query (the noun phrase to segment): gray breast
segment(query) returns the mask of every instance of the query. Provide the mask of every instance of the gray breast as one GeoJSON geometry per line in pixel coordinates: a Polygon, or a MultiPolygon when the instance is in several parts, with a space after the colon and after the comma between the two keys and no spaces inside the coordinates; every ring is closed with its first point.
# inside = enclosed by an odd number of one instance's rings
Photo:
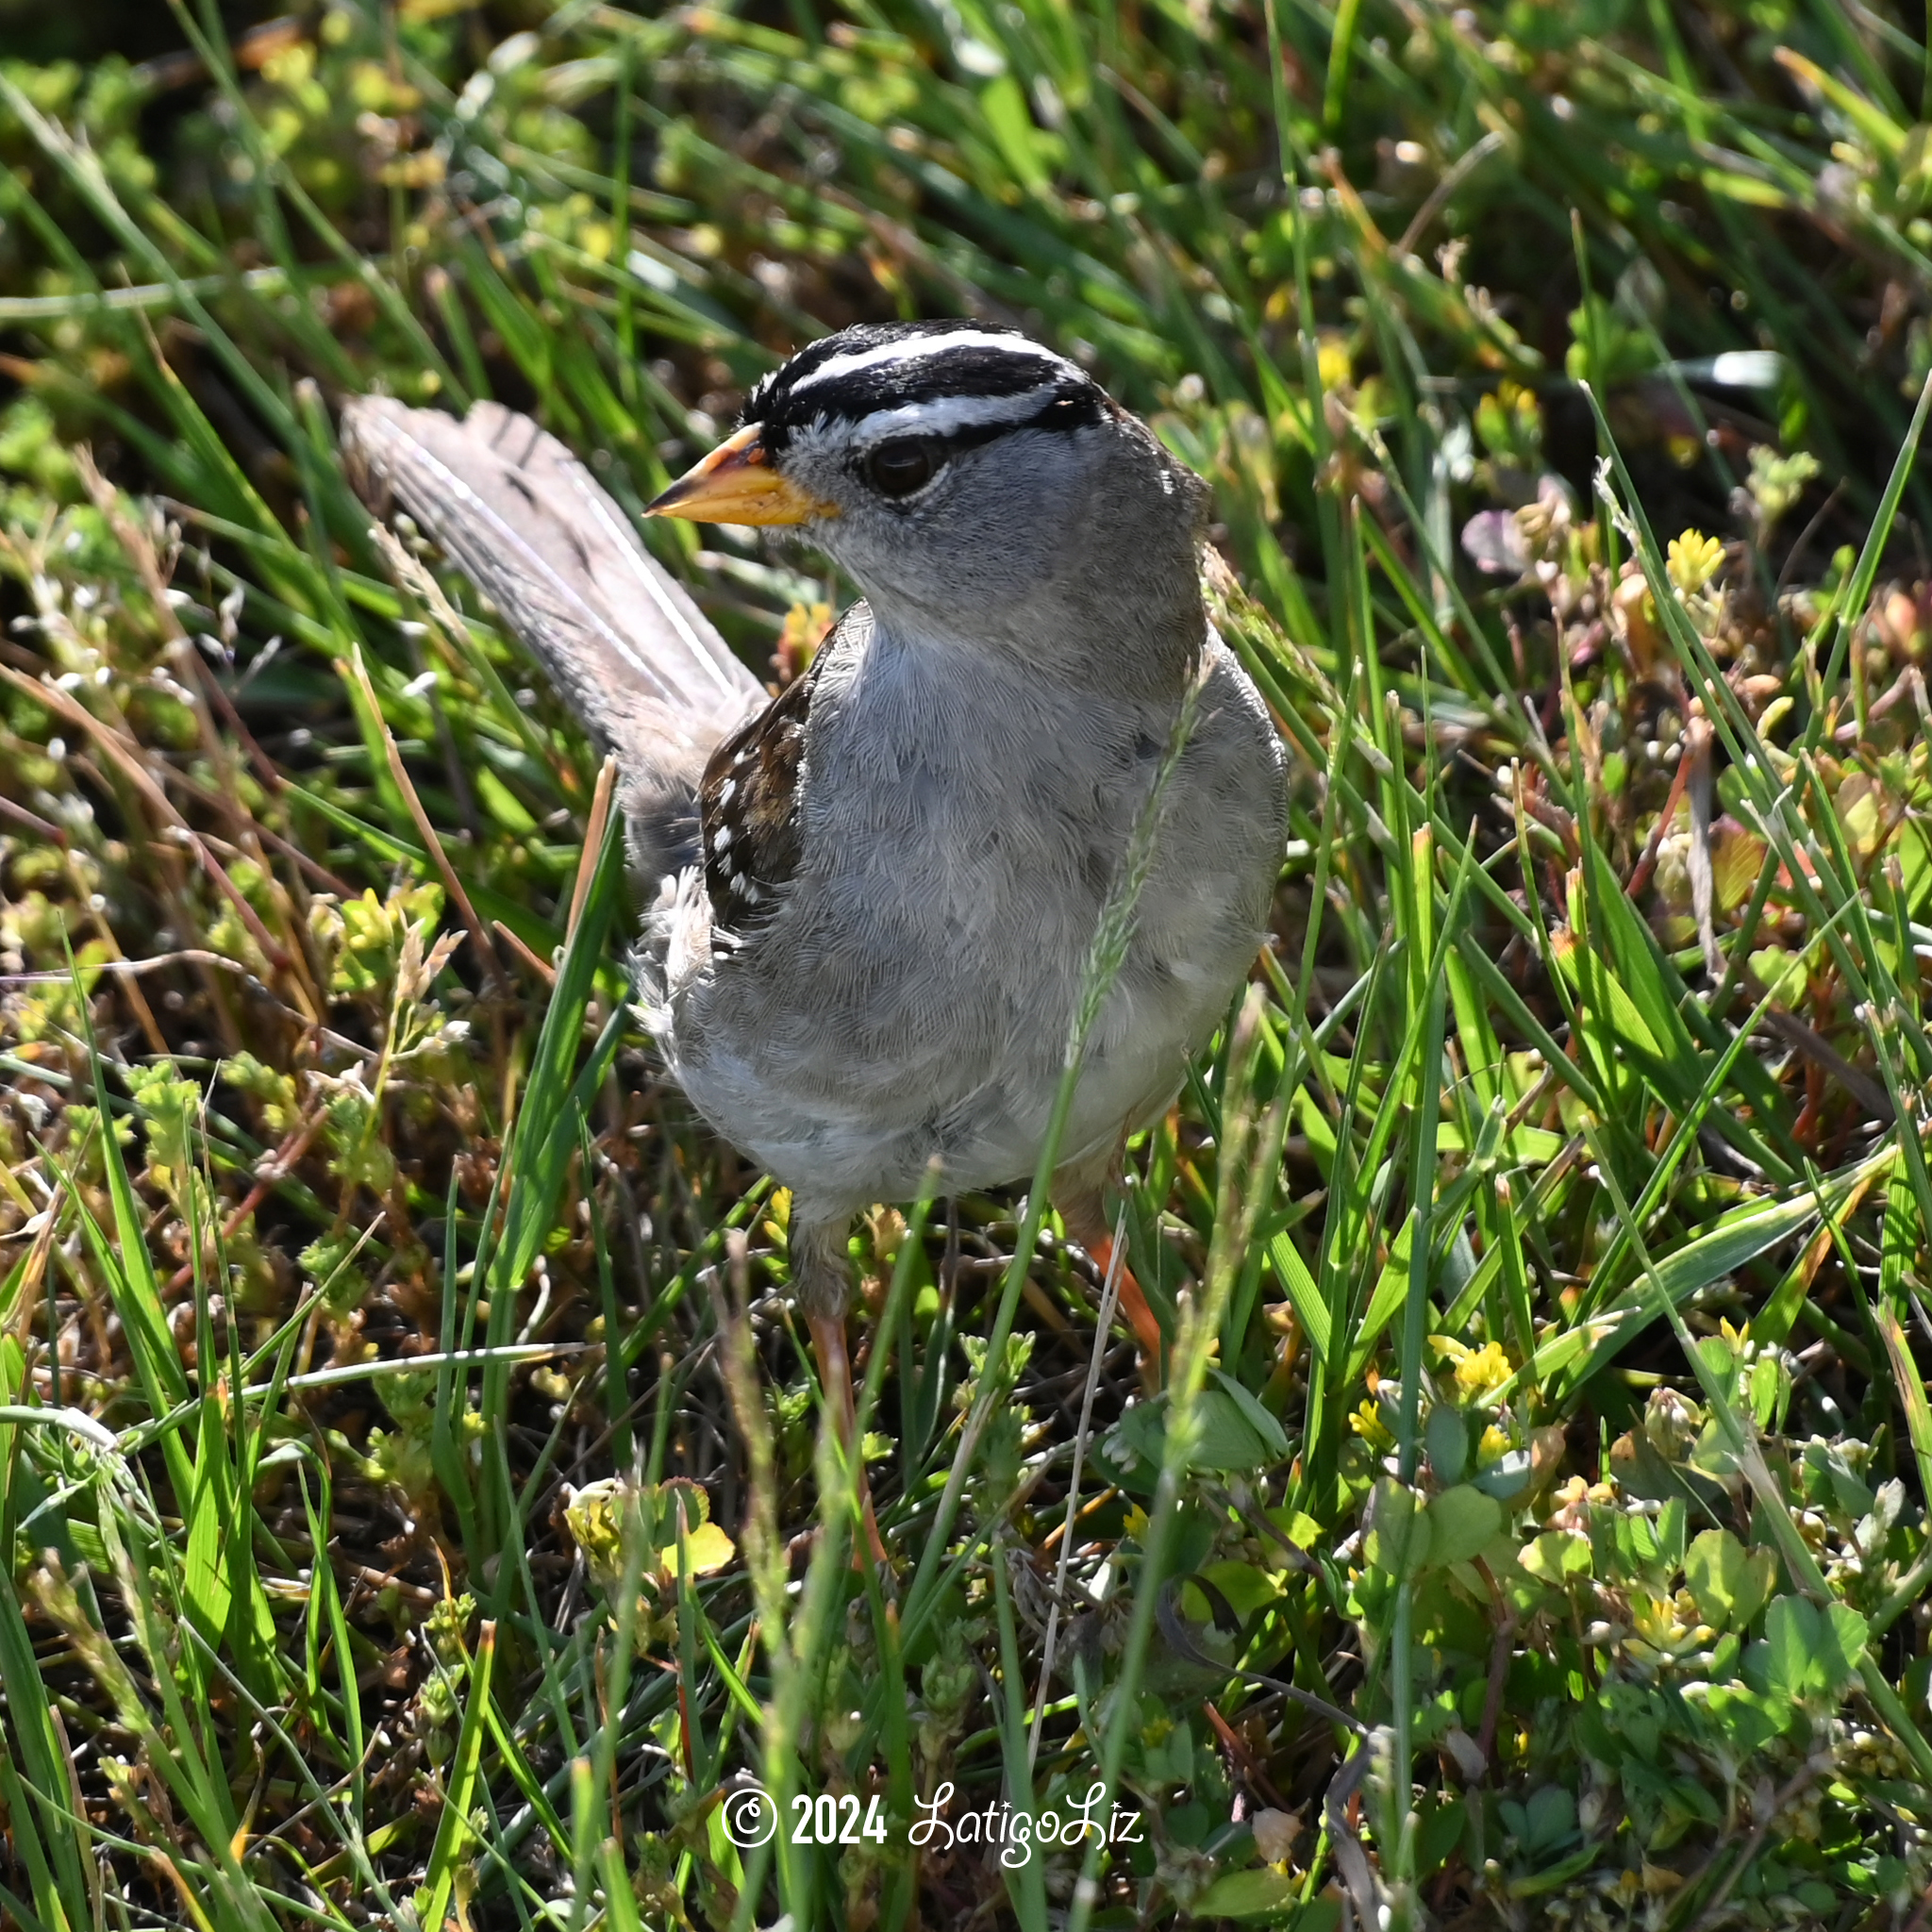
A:
{"type": "MultiPolygon", "coordinates": [[[[876,636],[860,612],[821,654],[798,803],[799,852],[792,886],[768,925],[743,950],[720,954],[692,993],[684,1078],[693,1100],[723,1132],[765,1160],[784,1182],[841,1208],[907,1193],[937,1153],[953,1186],[991,1186],[1030,1174],[1059,1074],[1068,1026],[1101,908],[1165,743],[1170,721],[1146,704],[1085,692],[1074,721],[1035,682],[996,664],[943,659],[876,636]]],[[[1278,744],[1251,685],[1218,644],[1192,741],[1168,793],[1157,855],[1130,956],[1098,1025],[1068,1145],[1122,1132],[1179,1080],[1186,1054],[1210,1035],[1256,950],[1280,855],[1283,809],[1278,744]]]]}

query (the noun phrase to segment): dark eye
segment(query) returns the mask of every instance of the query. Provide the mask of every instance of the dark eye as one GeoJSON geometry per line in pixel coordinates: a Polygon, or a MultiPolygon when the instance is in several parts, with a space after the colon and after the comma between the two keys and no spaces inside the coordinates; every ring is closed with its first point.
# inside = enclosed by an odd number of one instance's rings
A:
{"type": "Polygon", "coordinates": [[[866,477],[873,487],[887,497],[903,497],[916,491],[931,479],[941,466],[941,459],[929,442],[920,439],[898,439],[880,443],[867,455],[864,465],[866,477]]]}

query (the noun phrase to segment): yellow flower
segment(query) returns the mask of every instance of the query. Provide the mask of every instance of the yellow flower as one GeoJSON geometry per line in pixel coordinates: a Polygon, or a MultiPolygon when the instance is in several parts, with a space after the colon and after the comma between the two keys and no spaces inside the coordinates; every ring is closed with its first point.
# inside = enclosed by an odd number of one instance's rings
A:
{"type": "Polygon", "coordinates": [[[1468,1397],[1480,1397],[1500,1387],[1508,1380],[1513,1371],[1507,1356],[1500,1343],[1491,1340],[1479,1349],[1469,1352],[1456,1363],[1455,1379],[1459,1390],[1468,1397]]]}
{"type": "Polygon", "coordinates": [[[1320,334],[1318,348],[1318,367],[1321,383],[1325,391],[1347,386],[1352,375],[1352,359],[1348,337],[1341,331],[1325,330],[1320,334]]]}
{"type": "Polygon", "coordinates": [[[1381,1419],[1378,1405],[1373,1401],[1365,1401],[1348,1418],[1349,1426],[1353,1432],[1377,1448],[1385,1449],[1392,1445],[1394,1439],[1381,1419]]]}
{"type": "Polygon", "coordinates": [[[1704,589],[1717,574],[1723,563],[1724,547],[1721,541],[1693,529],[1687,529],[1668,545],[1667,568],[1670,578],[1681,594],[1689,596],[1704,589]]]}

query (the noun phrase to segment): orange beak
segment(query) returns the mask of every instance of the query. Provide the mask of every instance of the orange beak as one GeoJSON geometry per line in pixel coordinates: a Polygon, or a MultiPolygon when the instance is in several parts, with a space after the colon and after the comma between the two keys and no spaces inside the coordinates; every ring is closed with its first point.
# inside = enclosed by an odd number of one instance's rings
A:
{"type": "Polygon", "coordinates": [[[814,498],[776,473],[761,442],[759,425],[752,425],[741,429],[694,466],[646,508],[645,515],[668,515],[694,521],[748,525],[797,525],[816,517],[837,516],[837,506],[814,498]]]}

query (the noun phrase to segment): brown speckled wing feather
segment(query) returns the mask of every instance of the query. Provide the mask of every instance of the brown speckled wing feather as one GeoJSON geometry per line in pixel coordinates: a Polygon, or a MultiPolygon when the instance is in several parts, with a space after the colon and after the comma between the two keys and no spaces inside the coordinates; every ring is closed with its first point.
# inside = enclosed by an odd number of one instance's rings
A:
{"type": "Polygon", "coordinates": [[[715,926],[741,941],[755,936],[775,911],[780,895],[797,870],[801,848],[799,810],[806,758],[806,727],[817,675],[825,658],[823,650],[809,668],[761,712],[720,745],[707,765],[700,787],[699,807],[704,874],[715,926]]]}

